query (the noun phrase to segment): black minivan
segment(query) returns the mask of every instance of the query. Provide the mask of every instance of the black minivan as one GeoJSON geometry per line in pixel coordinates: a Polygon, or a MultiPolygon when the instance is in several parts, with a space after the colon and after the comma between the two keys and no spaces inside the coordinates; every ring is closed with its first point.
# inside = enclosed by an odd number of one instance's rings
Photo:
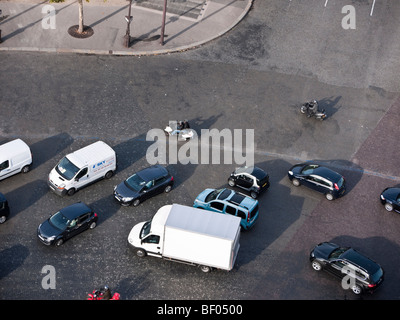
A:
{"type": "Polygon", "coordinates": [[[0,224],[4,223],[7,219],[10,213],[10,212],[7,200],[3,194],[1,192],[0,195],[0,224]]]}
{"type": "Polygon", "coordinates": [[[344,177],[338,173],[328,168],[321,166],[318,164],[307,162],[308,163],[297,164],[291,167],[288,172],[288,176],[294,186],[298,186],[303,185],[321,193],[323,193],[328,200],[333,200],[345,194],[346,190],[345,181],[344,177]]]}

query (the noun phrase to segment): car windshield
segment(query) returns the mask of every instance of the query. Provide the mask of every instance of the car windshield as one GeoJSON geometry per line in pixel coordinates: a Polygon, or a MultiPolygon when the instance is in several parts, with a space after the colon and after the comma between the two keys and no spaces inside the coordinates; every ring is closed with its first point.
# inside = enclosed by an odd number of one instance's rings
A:
{"type": "Polygon", "coordinates": [[[59,163],[56,167],[56,171],[64,178],[68,180],[71,180],[76,174],[79,170],[80,169],[76,166],[70,161],[69,161],[67,157],[64,157],[59,163]]]}
{"type": "Polygon", "coordinates": [[[349,249],[350,248],[343,248],[341,247],[336,249],[331,253],[329,258],[332,259],[332,258],[335,259],[340,257],[343,253],[349,249]]]}
{"type": "Polygon", "coordinates": [[[60,211],[50,217],[49,221],[51,224],[52,225],[58,229],[63,230],[65,230],[69,224],[70,222],[69,218],[68,220],[60,211]]]}
{"type": "Polygon", "coordinates": [[[301,172],[302,174],[307,175],[311,174],[315,171],[313,170],[319,167],[319,165],[315,165],[311,164],[312,165],[308,165],[304,166],[301,172]]]}
{"type": "Polygon", "coordinates": [[[140,191],[146,183],[146,181],[144,180],[136,174],[134,174],[126,180],[125,181],[125,185],[131,189],[135,191],[140,191]]]}
{"type": "Polygon", "coordinates": [[[150,232],[151,228],[151,224],[152,220],[150,220],[146,222],[143,226],[140,233],[140,237],[141,239],[147,236],[150,232]]]}
{"type": "Polygon", "coordinates": [[[211,201],[216,199],[218,195],[223,189],[217,189],[215,190],[214,190],[208,194],[205,200],[206,203],[207,201],[207,203],[211,201]]]}

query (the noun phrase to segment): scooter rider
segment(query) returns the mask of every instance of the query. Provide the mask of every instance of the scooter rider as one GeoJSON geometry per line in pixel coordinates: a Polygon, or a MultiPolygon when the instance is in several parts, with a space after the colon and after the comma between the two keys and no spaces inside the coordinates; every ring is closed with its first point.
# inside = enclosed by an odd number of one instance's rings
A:
{"type": "Polygon", "coordinates": [[[315,100],[312,101],[307,103],[306,102],[307,112],[307,116],[310,117],[315,114],[317,113],[318,109],[318,102],[315,100]]]}

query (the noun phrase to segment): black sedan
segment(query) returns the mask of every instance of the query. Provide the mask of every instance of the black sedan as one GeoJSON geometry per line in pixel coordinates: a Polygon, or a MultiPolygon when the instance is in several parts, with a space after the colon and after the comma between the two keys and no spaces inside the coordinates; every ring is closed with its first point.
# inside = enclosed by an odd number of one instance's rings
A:
{"type": "Polygon", "coordinates": [[[167,169],[160,165],[155,165],[144,169],[134,174],[118,185],[114,189],[114,196],[122,206],[127,206],[132,205],[137,206],[142,202],[147,199],[163,192],[167,193],[171,191],[174,181],[173,176],[171,176],[167,169]]]}
{"type": "Polygon", "coordinates": [[[0,224],[4,223],[7,219],[10,213],[10,212],[7,200],[3,194],[1,192],[0,195],[0,224]]]}
{"type": "Polygon", "coordinates": [[[292,181],[293,185],[298,186],[303,185],[324,194],[327,199],[330,200],[336,199],[344,194],[346,190],[344,177],[338,173],[328,168],[312,163],[303,163],[294,165],[288,172],[288,178],[292,181]]]}
{"type": "Polygon", "coordinates": [[[392,187],[394,188],[387,188],[383,190],[380,196],[380,200],[381,202],[384,206],[387,211],[393,211],[393,210],[399,213],[400,213],[400,188],[392,187]]]}
{"type": "Polygon", "coordinates": [[[324,270],[343,280],[342,285],[343,289],[351,289],[356,295],[365,292],[373,293],[382,283],[384,278],[384,272],[380,265],[357,251],[349,247],[342,247],[330,242],[324,242],[317,245],[310,253],[310,260],[312,268],[316,271],[324,270]]]}
{"type": "Polygon", "coordinates": [[[79,202],[62,209],[52,215],[38,227],[37,232],[38,237],[41,242],[47,245],[53,245],[59,246],[69,239],[75,236],[85,230],[95,228],[98,218],[97,214],[92,211],[92,209],[83,203],[79,202]]]}

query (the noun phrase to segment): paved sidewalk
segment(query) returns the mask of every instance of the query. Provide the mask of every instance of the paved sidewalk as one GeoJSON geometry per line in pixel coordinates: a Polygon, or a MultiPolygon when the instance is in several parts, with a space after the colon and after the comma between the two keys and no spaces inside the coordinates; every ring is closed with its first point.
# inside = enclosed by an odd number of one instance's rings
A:
{"type": "Polygon", "coordinates": [[[76,0],[66,0],[62,3],[51,3],[47,0],[1,0],[0,5],[2,12],[0,19],[0,25],[2,41],[0,45],[0,51],[31,51],[88,53],[93,54],[146,55],[160,54],[187,50],[201,45],[221,36],[230,30],[243,19],[251,7],[253,0],[168,0],[168,8],[165,27],[164,45],[160,45],[160,39],[162,19],[162,8],[163,0],[141,0],[132,2],[131,14],[133,18],[130,28],[131,42],[129,48],[124,47],[124,38],[127,28],[125,17],[128,15],[129,1],[123,0],[96,0],[84,1],[84,24],[93,29],[93,35],[87,38],[78,38],[71,36],[68,30],[71,26],[78,24],[78,4],[76,0]],[[47,16],[47,5],[54,7],[55,11],[55,29],[48,28],[52,18],[47,16]]]}

